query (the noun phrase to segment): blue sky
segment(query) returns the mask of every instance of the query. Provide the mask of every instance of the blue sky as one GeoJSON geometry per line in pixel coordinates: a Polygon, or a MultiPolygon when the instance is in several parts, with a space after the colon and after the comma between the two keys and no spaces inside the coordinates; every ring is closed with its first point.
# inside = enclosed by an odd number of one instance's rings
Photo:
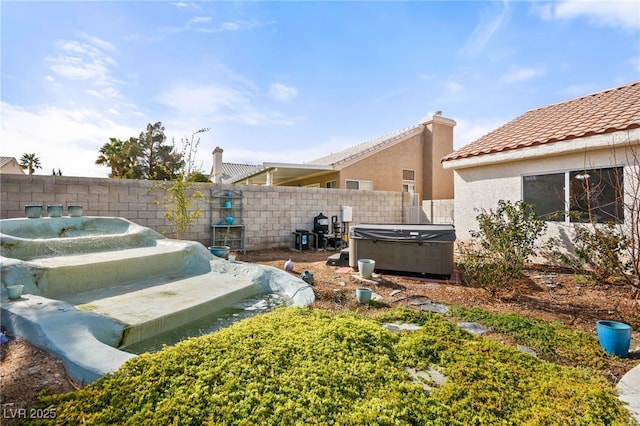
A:
{"type": "Polygon", "coordinates": [[[163,122],[168,137],[178,141],[204,127],[212,129],[202,135],[196,165],[208,174],[215,146],[224,148],[223,161],[258,164],[265,162],[302,163],[415,124],[437,110],[458,122],[453,134],[456,149],[531,109],[634,81],[640,80],[640,1],[588,1],[568,0],[549,2],[450,1],[396,2],[265,2],[74,1],[64,2],[1,1],[1,155],[19,158],[25,153],[36,153],[44,167],[36,174],[50,174],[52,169],[61,169],[63,175],[106,177],[110,169],[94,165],[100,147],[112,137],[127,139],[142,132],[148,123],[163,122]]]}

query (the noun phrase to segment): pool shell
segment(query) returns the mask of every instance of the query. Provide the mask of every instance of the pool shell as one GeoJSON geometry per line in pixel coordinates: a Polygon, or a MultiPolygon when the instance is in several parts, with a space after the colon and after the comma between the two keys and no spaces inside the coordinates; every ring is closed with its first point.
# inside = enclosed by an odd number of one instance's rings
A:
{"type": "Polygon", "coordinates": [[[279,293],[291,298],[293,306],[305,306],[313,303],[314,295],[310,286],[296,276],[273,267],[236,262],[232,263],[215,257],[200,243],[167,239],[158,233],[122,218],[82,217],[0,220],[0,264],[2,300],[2,323],[9,331],[53,352],[62,359],[71,377],[86,384],[117,368],[132,355],[117,348],[130,345],[219,310],[250,296],[265,293],[279,293]],[[9,301],[6,287],[15,284],[25,285],[22,297],[9,301]]]}

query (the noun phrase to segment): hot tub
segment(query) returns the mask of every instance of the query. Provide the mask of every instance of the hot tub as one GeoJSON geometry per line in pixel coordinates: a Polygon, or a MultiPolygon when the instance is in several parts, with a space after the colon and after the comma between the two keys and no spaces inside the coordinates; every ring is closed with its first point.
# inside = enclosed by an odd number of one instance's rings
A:
{"type": "Polygon", "coordinates": [[[453,271],[453,256],[455,236],[455,229],[453,225],[443,224],[360,224],[351,226],[349,234],[350,241],[349,254],[349,265],[356,268],[358,259],[374,259],[376,270],[385,270],[450,276],[453,271]]]}

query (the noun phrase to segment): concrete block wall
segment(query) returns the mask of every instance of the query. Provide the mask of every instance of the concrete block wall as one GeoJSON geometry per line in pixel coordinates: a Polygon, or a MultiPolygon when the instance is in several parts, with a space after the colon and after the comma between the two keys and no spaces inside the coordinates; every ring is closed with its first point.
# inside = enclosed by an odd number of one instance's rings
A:
{"type": "MultiPolygon", "coordinates": [[[[364,223],[402,223],[402,198],[400,192],[350,190],[296,187],[276,187],[203,183],[195,186],[203,195],[203,199],[196,200],[192,208],[199,208],[203,215],[189,229],[183,238],[198,241],[207,246],[211,244],[211,227],[212,219],[210,191],[231,189],[243,191],[243,222],[246,234],[246,250],[252,250],[285,247],[293,247],[295,229],[313,229],[313,218],[321,212],[328,217],[336,215],[342,221],[341,206],[351,206],[353,210],[353,224],[364,223]]],[[[54,176],[0,174],[0,219],[24,217],[24,204],[42,204],[46,210],[47,204],[62,204],[65,208],[69,205],[82,205],[85,216],[110,216],[123,217],[144,226],[149,227],[171,238],[175,237],[173,226],[165,217],[164,201],[167,193],[161,182],[153,181],[54,176]]]]}
{"type": "Polygon", "coordinates": [[[439,224],[450,224],[454,223],[454,199],[446,199],[444,200],[423,200],[422,204],[422,208],[427,218],[428,223],[439,224]]]}

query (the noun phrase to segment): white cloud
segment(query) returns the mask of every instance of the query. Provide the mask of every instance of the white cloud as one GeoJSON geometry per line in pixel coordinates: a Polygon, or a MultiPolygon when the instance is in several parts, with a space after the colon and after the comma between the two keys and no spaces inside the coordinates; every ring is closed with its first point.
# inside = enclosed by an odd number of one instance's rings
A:
{"type": "MultiPolygon", "coordinates": [[[[101,48],[89,43],[77,41],[60,40],[56,44],[56,48],[59,53],[53,56],[46,56],[45,61],[52,72],[61,79],[72,80],[86,81],[93,84],[102,85],[110,85],[115,82],[111,72],[111,67],[117,65],[115,60],[104,52],[101,48]]],[[[116,49],[111,44],[96,37],[84,36],[101,47],[107,46],[110,50],[116,49]]]]}
{"type": "MultiPolygon", "coordinates": [[[[216,33],[228,31],[233,31],[250,30],[257,27],[261,26],[261,24],[253,20],[249,21],[243,20],[238,20],[234,21],[230,21],[222,23],[216,27],[210,28],[204,27],[198,28],[195,30],[199,32],[212,33],[216,33]]],[[[267,22],[267,24],[271,24],[274,22],[267,22]]]]}
{"type": "Polygon", "coordinates": [[[192,2],[172,2],[171,5],[180,9],[188,9],[201,10],[201,6],[197,4],[192,2]]]}
{"type": "Polygon", "coordinates": [[[43,168],[35,172],[39,174],[50,174],[52,169],[60,170],[64,176],[108,177],[109,169],[95,165],[100,147],[112,137],[126,138],[139,133],[140,129],[124,126],[113,121],[104,114],[92,108],[70,109],[50,106],[28,109],[2,102],[3,117],[1,131],[3,142],[3,155],[19,158],[26,152],[35,153],[40,159],[43,168]]]}
{"type": "Polygon", "coordinates": [[[290,101],[298,95],[298,90],[296,87],[290,86],[280,83],[272,83],[269,88],[269,96],[276,100],[284,102],[290,101]]]}
{"type": "Polygon", "coordinates": [[[196,23],[194,24],[202,23],[206,23],[211,21],[213,19],[209,16],[197,16],[193,18],[192,18],[190,22],[191,23],[196,23]]]}
{"type": "Polygon", "coordinates": [[[510,71],[503,76],[503,80],[508,83],[516,83],[528,80],[544,75],[545,71],[541,68],[521,67],[513,67],[510,71]]]}
{"type": "Polygon", "coordinates": [[[541,18],[546,20],[563,19],[573,19],[583,17],[587,18],[591,25],[605,27],[617,27],[629,30],[635,30],[640,29],[640,3],[636,0],[592,1],[578,0],[561,0],[561,1],[539,5],[534,5],[533,8],[541,18]]]}
{"type": "Polygon", "coordinates": [[[189,117],[194,121],[197,117],[201,123],[197,126],[208,125],[215,121],[228,121],[251,125],[279,124],[284,125],[292,125],[293,121],[276,112],[270,111],[261,111],[254,105],[253,100],[258,95],[245,87],[237,87],[229,85],[181,83],[173,86],[156,97],[156,101],[171,107],[180,117],[189,117]]]}
{"type": "Polygon", "coordinates": [[[494,36],[506,22],[510,14],[508,2],[502,1],[502,8],[497,13],[493,12],[488,17],[481,13],[480,21],[467,40],[463,49],[463,53],[469,56],[475,56],[481,53],[494,36]]]}
{"type": "Polygon", "coordinates": [[[446,86],[447,90],[451,93],[459,93],[464,90],[464,89],[463,85],[453,81],[447,81],[446,86]]]}
{"type": "Polygon", "coordinates": [[[456,124],[454,131],[454,149],[458,149],[476,140],[503,125],[513,118],[513,117],[506,119],[502,118],[480,119],[469,119],[457,117],[455,118],[456,124]]]}

